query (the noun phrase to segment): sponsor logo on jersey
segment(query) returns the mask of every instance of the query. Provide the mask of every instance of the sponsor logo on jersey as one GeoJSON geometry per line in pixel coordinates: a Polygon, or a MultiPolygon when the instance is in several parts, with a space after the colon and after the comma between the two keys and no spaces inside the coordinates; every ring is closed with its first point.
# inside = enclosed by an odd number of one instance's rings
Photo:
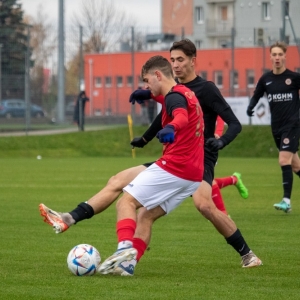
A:
{"type": "Polygon", "coordinates": [[[290,141],[289,138],[285,138],[283,141],[284,144],[289,144],[290,141]]]}
{"type": "Polygon", "coordinates": [[[293,97],[292,93],[280,93],[278,94],[268,94],[268,101],[271,102],[271,101],[275,102],[292,101],[293,97]]]}
{"type": "Polygon", "coordinates": [[[287,78],[285,81],[286,85],[291,85],[292,81],[290,78],[287,78]]]}
{"type": "Polygon", "coordinates": [[[195,94],[193,94],[195,93],[191,91],[189,92],[185,92],[185,95],[188,99],[192,99],[195,94]]]}
{"type": "Polygon", "coordinates": [[[273,82],[271,81],[269,82],[267,82],[266,85],[269,85],[273,82]]]}

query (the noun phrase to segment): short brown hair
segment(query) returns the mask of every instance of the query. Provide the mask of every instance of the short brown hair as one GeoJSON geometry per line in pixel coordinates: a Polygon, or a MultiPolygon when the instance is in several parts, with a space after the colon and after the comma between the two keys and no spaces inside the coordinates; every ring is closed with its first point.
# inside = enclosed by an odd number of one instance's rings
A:
{"type": "Polygon", "coordinates": [[[192,58],[192,57],[196,57],[197,51],[197,50],[193,42],[188,39],[184,39],[179,41],[174,42],[169,51],[177,50],[181,50],[185,55],[192,58]]]}
{"type": "Polygon", "coordinates": [[[270,52],[271,52],[273,48],[277,47],[282,49],[285,54],[287,50],[287,46],[285,42],[281,41],[278,41],[276,42],[270,46],[270,52]]]}
{"type": "Polygon", "coordinates": [[[171,65],[169,61],[165,58],[163,56],[157,55],[158,56],[154,56],[147,60],[145,64],[143,66],[141,72],[141,77],[144,78],[144,75],[150,72],[155,69],[159,69],[165,76],[169,77],[173,77],[173,73],[171,65]]]}

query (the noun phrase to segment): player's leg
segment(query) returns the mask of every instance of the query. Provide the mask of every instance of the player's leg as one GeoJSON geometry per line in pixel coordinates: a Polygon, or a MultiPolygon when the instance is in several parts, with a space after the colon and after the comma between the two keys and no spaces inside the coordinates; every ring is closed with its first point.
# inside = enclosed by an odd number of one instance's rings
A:
{"type": "Polygon", "coordinates": [[[137,251],[136,257],[129,261],[125,261],[120,264],[114,269],[113,274],[117,275],[126,276],[132,276],[136,265],[144,254],[147,249],[150,242],[151,237],[152,233],[152,226],[155,221],[166,214],[164,210],[159,206],[148,211],[146,208],[142,207],[138,210],[137,217],[137,224],[133,240],[133,246],[137,251]]]}
{"type": "Polygon", "coordinates": [[[279,154],[279,164],[281,168],[282,176],[283,194],[283,198],[281,202],[279,203],[273,204],[275,209],[284,211],[285,213],[289,213],[291,210],[291,197],[293,181],[292,161],[293,157],[293,153],[286,151],[280,151],[279,154]]]}
{"type": "Polygon", "coordinates": [[[294,155],[298,152],[299,142],[299,137],[300,133],[298,128],[293,128],[287,131],[286,131],[281,134],[277,135],[273,135],[276,145],[279,150],[279,164],[281,168],[282,176],[283,194],[283,198],[281,202],[273,205],[275,209],[284,211],[285,213],[289,213],[291,210],[291,197],[293,182],[293,174],[294,168],[296,171],[297,159],[298,155],[294,155]]]}
{"type": "Polygon", "coordinates": [[[226,210],[225,204],[222,197],[220,189],[218,185],[214,180],[213,182],[212,188],[212,192],[211,196],[214,203],[217,209],[224,213],[224,214],[228,215],[227,211],[226,210]]]}
{"type": "Polygon", "coordinates": [[[118,197],[122,193],[122,189],[134,179],[141,172],[146,169],[147,166],[141,165],[139,166],[133,167],[122,171],[115,175],[110,178],[106,186],[95,195],[86,202],[82,202],[74,209],[68,213],[59,213],[47,207],[43,203],[39,206],[41,215],[44,217],[44,221],[52,226],[56,233],[60,233],[65,231],[72,225],[83,220],[91,218],[94,215],[100,213],[110,206],[118,197]]]}
{"type": "Polygon", "coordinates": [[[230,185],[234,185],[237,189],[242,198],[247,199],[249,195],[248,190],[244,184],[241,178],[241,174],[237,172],[236,171],[233,175],[225,177],[219,178],[215,178],[215,181],[220,189],[230,185]]]}
{"type": "Polygon", "coordinates": [[[167,172],[159,167],[155,163],[144,172],[135,178],[129,185],[124,188],[124,193],[117,203],[117,224],[118,246],[116,253],[104,261],[98,269],[99,273],[106,274],[111,273],[121,275],[133,275],[134,265],[134,261],[140,259],[147,247],[150,240],[151,232],[151,228],[154,221],[161,216],[173,210],[195,191],[200,183],[182,179],[167,172]],[[137,226],[135,220],[135,210],[142,206],[148,210],[146,211],[141,208],[141,212],[145,212],[145,222],[141,225],[137,226]],[[136,251],[136,256],[129,259],[123,255],[125,250],[134,248],[136,251]],[[135,236],[133,230],[137,231],[135,236]],[[118,259],[119,255],[122,258],[118,259]],[[134,246],[138,247],[135,249],[134,246]]]}
{"type": "Polygon", "coordinates": [[[211,199],[212,188],[211,185],[212,180],[214,171],[212,165],[207,157],[205,164],[204,180],[196,191],[193,195],[194,204],[200,213],[212,223],[219,233],[223,235],[227,242],[229,244],[239,253],[242,258],[242,267],[253,267],[258,266],[262,264],[261,260],[251,251],[238,228],[237,228],[235,223],[225,214],[218,210],[211,199]]]}

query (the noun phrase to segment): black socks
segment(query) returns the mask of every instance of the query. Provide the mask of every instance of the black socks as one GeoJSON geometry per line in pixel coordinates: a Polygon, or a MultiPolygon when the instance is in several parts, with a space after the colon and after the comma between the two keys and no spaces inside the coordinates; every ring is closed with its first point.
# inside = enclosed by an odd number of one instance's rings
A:
{"type": "Polygon", "coordinates": [[[230,237],[226,238],[227,243],[231,245],[241,256],[243,256],[250,252],[250,249],[244,239],[238,228],[235,233],[233,233],[230,237]]]}
{"type": "Polygon", "coordinates": [[[88,204],[84,202],[81,202],[74,210],[70,212],[71,217],[72,216],[76,223],[85,219],[89,219],[89,218],[93,217],[94,213],[94,211],[92,207],[88,204]]]}

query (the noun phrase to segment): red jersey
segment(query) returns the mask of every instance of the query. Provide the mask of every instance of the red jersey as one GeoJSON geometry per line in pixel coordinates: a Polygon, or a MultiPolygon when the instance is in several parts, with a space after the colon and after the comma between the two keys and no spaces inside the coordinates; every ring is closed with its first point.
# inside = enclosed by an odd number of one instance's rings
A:
{"type": "Polygon", "coordinates": [[[172,89],[165,97],[165,99],[162,105],[162,128],[169,124],[175,126],[175,139],[172,144],[168,143],[164,144],[162,157],[156,161],[156,164],[168,172],[176,176],[186,180],[197,181],[202,181],[204,168],[204,137],[203,133],[204,129],[203,113],[198,100],[192,91],[183,85],[175,85],[172,89]],[[182,102],[186,102],[183,107],[187,108],[176,107],[172,110],[172,100],[176,101],[176,94],[178,99],[178,94],[181,95],[182,102]]]}

